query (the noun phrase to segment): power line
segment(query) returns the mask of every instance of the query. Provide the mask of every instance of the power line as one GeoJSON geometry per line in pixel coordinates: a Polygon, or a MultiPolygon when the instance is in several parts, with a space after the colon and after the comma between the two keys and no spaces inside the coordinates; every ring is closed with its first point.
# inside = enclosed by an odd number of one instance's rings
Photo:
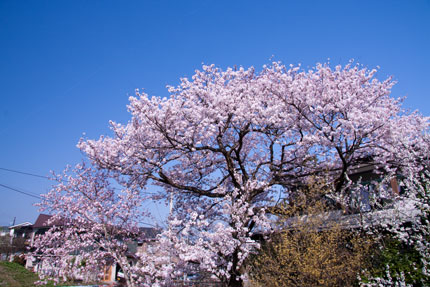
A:
{"type": "Polygon", "coordinates": [[[49,177],[35,174],[21,171],[9,169],[0,167],[0,170],[4,170],[5,171],[17,173],[30,176],[41,178],[48,179],[52,179],[50,178],[49,177]]]}
{"type": "Polygon", "coordinates": [[[40,196],[39,196],[25,192],[12,187],[7,186],[2,184],[0,184],[0,186],[11,190],[25,195],[39,199],[41,199],[40,196]]]}
{"type": "MultiPolygon", "coordinates": [[[[0,167],[0,170],[2,170],[15,173],[31,176],[41,178],[50,180],[54,180],[54,178],[51,178],[46,176],[30,173],[22,171],[16,170],[0,167]]],[[[66,179],[62,179],[58,182],[66,182],[67,184],[68,180],[66,179]]],[[[156,193],[150,192],[143,192],[143,194],[154,194],[156,193]]],[[[122,190],[122,189],[115,187],[113,188],[116,190],[122,190]]],[[[2,186],[8,188],[7,186],[1,185],[2,186]]],[[[39,197],[38,197],[39,199],[41,198],[39,197]]],[[[17,191],[20,192],[22,191],[17,191]]],[[[23,191],[22,193],[24,193],[23,191]]],[[[31,196],[33,196],[32,194],[31,196]]]]}

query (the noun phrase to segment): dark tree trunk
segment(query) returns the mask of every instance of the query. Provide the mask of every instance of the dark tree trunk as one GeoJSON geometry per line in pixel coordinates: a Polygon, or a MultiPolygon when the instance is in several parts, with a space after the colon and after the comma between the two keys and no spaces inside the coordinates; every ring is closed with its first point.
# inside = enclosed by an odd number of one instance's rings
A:
{"type": "Polygon", "coordinates": [[[238,272],[238,264],[239,260],[238,255],[238,250],[235,250],[234,254],[233,252],[233,258],[232,262],[233,264],[230,275],[231,275],[227,286],[232,287],[242,287],[243,285],[243,281],[240,276],[241,276],[240,272],[238,272]]]}
{"type": "Polygon", "coordinates": [[[227,286],[230,287],[242,287],[243,285],[243,281],[240,277],[235,274],[233,274],[230,278],[230,279],[227,286]]]}

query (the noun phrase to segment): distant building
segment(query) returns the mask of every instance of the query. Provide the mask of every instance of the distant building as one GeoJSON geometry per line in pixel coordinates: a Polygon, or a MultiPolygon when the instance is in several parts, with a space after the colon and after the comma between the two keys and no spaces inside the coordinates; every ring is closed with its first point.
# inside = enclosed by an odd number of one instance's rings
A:
{"type": "Polygon", "coordinates": [[[15,238],[20,237],[25,238],[29,238],[30,235],[32,231],[32,223],[28,222],[23,222],[25,223],[22,223],[15,225],[9,227],[9,234],[11,238],[15,238]]]}
{"type": "Polygon", "coordinates": [[[0,236],[3,237],[9,234],[9,227],[7,226],[0,226],[0,236]]]}
{"type": "Polygon", "coordinates": [[[30,246],[33,246],[35,236],[43,234],[48,230],[54,225],[61,225],[61,222],[57,222],[49,225],[49,221],[52,217],[52,215],[43,214],[39,214],[35,222],[32,226],[31,237],[30,246]]]}
{"type": "MultiPolygon", "coordinates": [[[[136,257],[135,254],[138,253],[145,252],[151,245],[155,244],[156,237],[160,232],[160,230],[155,228],[141,227],[139,229],[144,235],[144,239],[141,241],[137,241],[132,243],[128,245],[128,252],[127,256],[130,261],[136,261],[136,257]]],[[[120,266],[116,263],[110,266],[106,266],[103,276],[103,281],[107,283],[118,281],[124,281],[122,270],[118,267],[120,266]]]]}
{"type": "Polygon", "coordinates": [[[30,237],[32,228],[32,224],[29,222],[25,222],[11,226],[4,226],[0,227],[0,260],[9,260],[11,261],[15,258],[13,257],[22,255],[26,252],[28,244],[28,240],[30,237]]]}

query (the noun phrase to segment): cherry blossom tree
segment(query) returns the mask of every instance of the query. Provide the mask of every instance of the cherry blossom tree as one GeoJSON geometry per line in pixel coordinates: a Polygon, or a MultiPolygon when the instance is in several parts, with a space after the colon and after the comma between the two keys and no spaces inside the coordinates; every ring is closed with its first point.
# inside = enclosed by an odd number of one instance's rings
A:
{"type": "Polygon", "coordinates": [[[58,183],[49,193],[42,195],[42,201],[39,205],[42,211],[48,211],[53,215],[49,220],[54,226],[42,235],[37,236],[33,246],[34,250],[33,255],[43,262],[38,272],[42,279],[66,280],[72,278],[82,279],[86,281],[98,281],[106,268],[117,263],[124,274],[127,286],[151,286],[157,276],[161,277],[155,267],[155,260],[150,253],[133,253],[129,251],[130,246],[142,241],[145,235],[139,227],[149,217],[148,213],[140,206],[145,199],[141,190],[131,185],[125,186],[118,176],[113,176],[107,171],[84,165],[79,165],[73,170],[68,169],[61,175],[56,175],[55,179],[58,183]]]}
{"type": "Polygon", "coordinates": [[[195,72],[191,79],[183,78],[178,87],[169,87],[170,98],[151,97],[139,91],[130,100],[131,121],[127,124],[111,123],[114,137],[102,137],[98,140],[83,140],[77,145],[98,168],[121,174],[130,186],[137,186],[143,189],[154,184],[162,188],[156,198],[174,199],[175,208],[170,218],[170,228],[162,237],[170,243],[181,263],[192,263],[212,273],[229,286],[242,286],[244,278],[243,264],[248,254],[258,247],[256,236],[270,231],[270,214],[276,211],[276,202],[282,199],[293,200],[292,193],[310,177],[323,176],[332,189],[331,198],[346,209],[352,191],[348,173],[362,164],[371,164],[388,179],[398,173],[413,177],[419,169],[414,163],[411,152],[422,144],[422,135],[428,131],[429,119],[414,112],[409,114],[401,108],[401,100],[389,97],[394,83],[390,78],[380,82],[374,75],[378,72],[351,63],[344,67],[321,64],[307,71],[295,66],[288,67],[276,62],[256,72],[254,68],[222,69],[210,64],[195,72]]]}

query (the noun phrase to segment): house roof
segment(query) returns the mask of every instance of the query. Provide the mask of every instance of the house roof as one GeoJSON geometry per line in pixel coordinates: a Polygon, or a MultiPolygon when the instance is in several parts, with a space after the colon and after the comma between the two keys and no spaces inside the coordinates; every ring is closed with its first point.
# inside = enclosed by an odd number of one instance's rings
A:
{"type": "Polygon", "coordinates": [[[34,224],[33,223],[33,228],[39,228],[52,226],[52,224],[50,225],[48,224],[49,220],[52,216],[52,215],[43,214],[39,214],[39,215],[34,224]]]}
{"type": "Polygon", "coordinates": [[[9,227],[9,229],[14,229],[26,227],[33,225],[29,222],[25,222],[23,223],[17,224],[9,227]]]}

